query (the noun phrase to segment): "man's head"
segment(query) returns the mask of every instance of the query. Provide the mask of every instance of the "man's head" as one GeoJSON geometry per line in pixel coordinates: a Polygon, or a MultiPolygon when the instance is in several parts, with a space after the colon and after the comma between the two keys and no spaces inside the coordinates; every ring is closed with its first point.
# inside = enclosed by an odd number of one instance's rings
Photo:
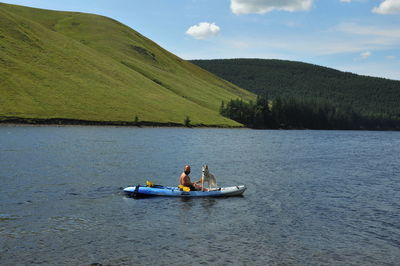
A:
{"type": "Polygon", "coordinates": [[[190,166],[188,165],[187,164],[184,168],[184,173],[187,175],[189,175],[191,170],[190,166]]]}

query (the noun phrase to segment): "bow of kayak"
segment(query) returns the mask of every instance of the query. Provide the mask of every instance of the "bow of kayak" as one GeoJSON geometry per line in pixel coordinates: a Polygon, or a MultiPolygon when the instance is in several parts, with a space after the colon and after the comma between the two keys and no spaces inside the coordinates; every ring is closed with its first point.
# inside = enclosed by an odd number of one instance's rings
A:
{"type": "Polygon", "coordinates": [[[124,192],[129,196],[139,197],[142,196],[161,196],[184,197],[219,197],[224,196],[222,197],[233,196],[239,196],[243,194],[246,189],[247,188],[243,185],[228,187],[213,188],[208,191],[190,191],[186,192],[177,187],[157,186],[152,187],[142,186],[133,186],[124,188],[124,192]]]}

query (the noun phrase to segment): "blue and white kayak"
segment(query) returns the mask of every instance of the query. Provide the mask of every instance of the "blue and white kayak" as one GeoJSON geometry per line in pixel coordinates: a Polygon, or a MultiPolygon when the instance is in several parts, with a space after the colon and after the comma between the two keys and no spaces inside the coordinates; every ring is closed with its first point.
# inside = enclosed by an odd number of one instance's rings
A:
{"type": "Polygon", "coordinates": [[[190,191],[186,192],[177,187],[173,187],[163,186],[157,185],[153,187],[142,186],[133,186],[124,188],[123,190],[127,195],[135,197],[152,196],[160,196],[183,197],[219,197],[238,196],[242,195],[246,188],[244,185],[235,186],[231,187],[227,187],[213,188],[208,191],[190,191]]]}

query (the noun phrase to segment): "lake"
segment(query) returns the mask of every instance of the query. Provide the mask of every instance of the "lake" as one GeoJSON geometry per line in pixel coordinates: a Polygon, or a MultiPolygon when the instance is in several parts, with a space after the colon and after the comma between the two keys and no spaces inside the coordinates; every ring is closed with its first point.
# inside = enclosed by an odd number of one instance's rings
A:
{"type": "Polygon", "coordinates": [[[400,132],[340,131],[301,131],[228,129],[138,128],[111,127],[0,126],[0,265],[34,264],[49,265],[57,264],[80,265],[95,263],[118,265],[187,265],[191,264],[234,265],[285,265],[289,264],[314,265],[398,265],[400,260],[400,132]],[[245,184],[248,188],[242,197],[222,198],[154,198],[138,199],[128,198],[123,195],[122,188],[129,185],[144,184],[147,179],[157,184],[176,185],[185,163],[192,166],[191,179],[197,180],[205,162],[221,186],[245,184]]]}

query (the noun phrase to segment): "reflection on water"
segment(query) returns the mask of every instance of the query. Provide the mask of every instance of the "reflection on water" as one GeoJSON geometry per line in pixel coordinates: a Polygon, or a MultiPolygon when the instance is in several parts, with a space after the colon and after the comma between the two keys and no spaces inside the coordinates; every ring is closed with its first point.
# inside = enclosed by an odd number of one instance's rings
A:
{"type": "Polygon", "coordinates": [[[203,200],[201,206],[205,208],[207,210],[211,208],[216,204],[217,204],[217,200],[214,198],[207,198],[203,200]]]}
{"type": "Polygon", "coordinates": [[[218,200],[222,200],[227,198],[196,198],[186,197],[182,197],[178,199],[182,202],[181,206],[183,210],[187,210],[191,209],[194,204],[193,201],[196,201],[200,202],[200,206],[207,210],[207,209],[212,208],[216,203],[217,205],[218,200]]]}
{"type": "Polygon", "coordinates": [[[198,264],[226,265],[311,264],[361,265],[396,264],[400,261],[400,159],[400,134],[396,132],[310,131],[273,131],[210,129],[146,129],[101,127],[3,127],[0,132],[0,264],[59,264],[78,265],[96,263],[116,265],[131,264],[179,265],[198,264]],[[246,184],[248,188],[243,197],[223,198],[146,198],[137,200],[123,196],[122,188],[129,185],[144,184],[147,179],[157,184],[176,185],[183,166],[191,163],[193,181],[198,179],[205,162],[222,186],[246,184]]]}

